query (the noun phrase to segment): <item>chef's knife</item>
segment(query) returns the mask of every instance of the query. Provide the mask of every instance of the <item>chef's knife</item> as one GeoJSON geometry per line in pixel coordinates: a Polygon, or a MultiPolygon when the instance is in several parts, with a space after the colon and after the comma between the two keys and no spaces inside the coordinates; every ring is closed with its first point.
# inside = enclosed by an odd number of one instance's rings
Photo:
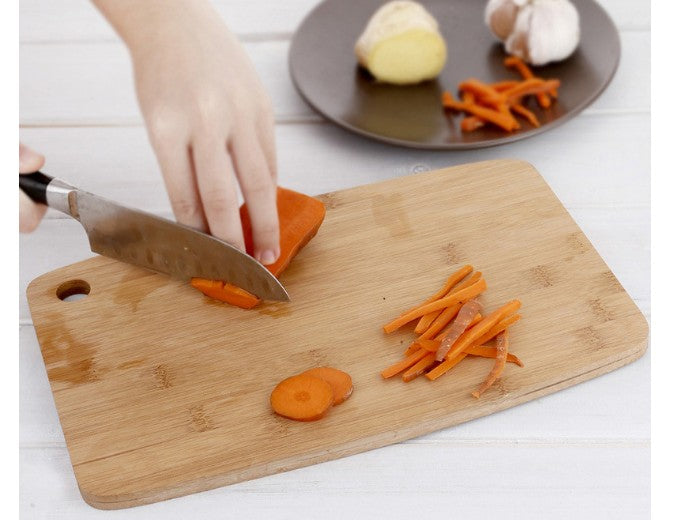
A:
{"type": "Polygon", "coordinates": [[[140,211],[127,208],[77,188],[39,172],[19,175],[19,186],[31,199],[67,214],[80,222],[86,231],[92,251],[121,261],[167,274],[174,278],[187,281],[193,277],[227,281],[238,286],[264,300],[289,301],[289,296],[281,283],[257,260],[227,243],[212,236],[183,225],[140,211]]]}

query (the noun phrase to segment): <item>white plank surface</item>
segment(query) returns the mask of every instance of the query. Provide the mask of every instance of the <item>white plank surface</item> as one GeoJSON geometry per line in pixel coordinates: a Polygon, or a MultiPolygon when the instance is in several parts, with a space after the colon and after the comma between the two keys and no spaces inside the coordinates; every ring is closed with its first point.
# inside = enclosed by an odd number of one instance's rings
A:
{"type": "MultiPolygon", "coordinates": [[[[19,27],[20,43],[34,42],[95,41],[114,40],[118,37],[110,27],[87,0],[21,0],[19,4],[20,20],[19,27]]],[[[317,4],[320,0],[291,0],[287,2],[249,2],[241,0],[211,0],[213,4],[230,27],[245,40],[251,40],[263,36],[286,37],[293,32],[305,15],[317,4]]],[[[610,15],[620,30],[648,30],[650,26],[650,9],[649,2],[624,0],[601,0],[600,3],[610,15]]]]}
{"type": "MultiPolygon", "coordinates": [[[[25,125],[133,125],[142,123],[134,90],[129,56],[124,46],[118,41],[95,42],[35,43],[20,45],[20,97],[20,124],[25,125]]],[[[599,112],[648,111],[650,106],[650,63],[649,59],[650,35],[649,31],[626,31],[621,34],[623,51],[620,66],[610,88],[588,108],[587,113],[599,112]]],[[[273,102],[277,122],[320,120],[302,100],[291,82],[288,67],[289,41],[248,42],[245,47],[273,102]]]]}
{"type": "MultiPolygon", "coordinates": [[[[648,518],[650,509],[650,353],[642,359],[606,376],[497,414],[400,444],[349,458],[154,505],[107,513],[114,518],[319,518],[327,511],[335,518],[420,518],[432,513],[447,517],[527,519],[540,518],[648,518]]],[[[286,63],[290,35],[317,0],[282,2],[242,2],[238,0],[217,0],[213,3],[244,42],[275,104],[280,181],[284,184],[312,195],[460,163],[504,157],[526,159],[538,169],[650,321],[650,3],[645,0],[609,0],[601,2],[620,28],[623,54],[618,72],[607,91],[579,117],[544,135],[502,147],[466,152],[436,153],[395,148],[365,140],[323,122],[303,103],[290,82],[286,63]]],[[[20,138],[48,155],[46,170],[96,193],[167,216],[171,215],[161,179],[137,109],[127,52],[87,0],[20,0],[20,138]]],[[[19,306],[20,460],[20,509],[22,518],[81,519],[104,515],[86,505],[79,497],[24,295],[27,283],[37,275],[91,255],[79,224],[52,213],[35,234],[20,236],[19,306]]]]}

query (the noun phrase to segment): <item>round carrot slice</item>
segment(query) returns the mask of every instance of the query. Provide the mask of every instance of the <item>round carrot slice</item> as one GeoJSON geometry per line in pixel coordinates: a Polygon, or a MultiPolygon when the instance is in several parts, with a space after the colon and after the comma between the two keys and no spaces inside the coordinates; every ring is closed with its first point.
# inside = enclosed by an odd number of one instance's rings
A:
{"type": "Polygon", "coordinates": [[[311,421],[321,419],[333,404],[334,396],[331,385],[323,379],[312,375],[300,374],[288,378],[280,382],[271,393],[270,400],[272,409],[278,414],[287,418],[302,421],[311,421]]]}
{"type": "Polygon", "coordinates": [[[326,381],[332,388],[334,396],[334,405],[342,404],[351,394],[353,389],[352,379],[349,374],[337,369],[326,366],[311,369],[304,372],[304,374],[316,376],[326,381]]]}

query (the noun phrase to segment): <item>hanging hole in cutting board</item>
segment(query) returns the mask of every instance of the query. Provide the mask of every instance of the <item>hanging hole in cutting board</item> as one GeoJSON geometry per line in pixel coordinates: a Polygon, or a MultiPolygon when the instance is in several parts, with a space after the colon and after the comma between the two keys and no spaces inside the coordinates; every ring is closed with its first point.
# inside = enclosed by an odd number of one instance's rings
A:
{"type": "Polygon", "coordinates": [[[56,290],[56,294],[58,298],[64,301],[76,301],[84,298],[90,293],[90,286],[88,282],[80,279],[74,279],[61,283],[56,290]]]}

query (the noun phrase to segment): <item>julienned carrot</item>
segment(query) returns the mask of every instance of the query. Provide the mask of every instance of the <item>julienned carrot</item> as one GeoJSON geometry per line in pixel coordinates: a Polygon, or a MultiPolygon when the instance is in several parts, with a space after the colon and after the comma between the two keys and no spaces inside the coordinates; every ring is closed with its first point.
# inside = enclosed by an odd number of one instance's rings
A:
{"type": "Polygon", "coordinates": [[[352,394],[353,388],[352,377],[348,374],[335,368],[326,366],[322,366],[307,370],[303,374],[315,376],[324,380],[332,387],[333,395],[333,406],[341,404],[352,394]]]}
{"type": "Polygon", "coordinates": [[[520,128],[519,123],[509,114],[479,105],[471,103],[458,102],[454,105],[457,110],[470,113],[496,125],[499,126],[505,130],[510,131],[520,128]]]}
{"type": "Polygon", "coordinates": [[[535,127],[539,127],[540,124],[535,114],[529,109],[518,103],[511,105],[510,109],[523,117],[531,123],[535,127]]]}
{"type": "MultiPolygon", "coordinates": [[[[535,76],[529,67],[519,58],[515,56],[505,58],[504,63],[506,66],[515,68],[524,79],[530,79],[535,77],[535,76]]],[[[544,93],[536,94],[537,101],[542,108],[549,108],[552,103],[549,95],[544,93]]],[[[556,91],[554,91],[555,98],[557,95],[556,91]]]]}
{"type": "Polygon", "coordinates": [[[480,322],[474,327],[462,335],[447,354],[446,359],[453,359],[459,355],[468,346],[474,343],[505,317],[515,312],[520,308],[521,304],[520,300],[512,300],[498,309],[489,314],[480,322]]]}
{"type": "Polygon", "coordinates": [[[442,361],[444,357],[460,336],[464,333],[475,316],[482,311],[482,307],[480,303],[472,299],[465,303],[458,312],[457,316],[443,339],[435,357],[437,361],[442,361]]]}
{"type": "Polygon", "coordinates": [[[226,303],[246,309],[251,309],[260,303],[260,299],[241,288],[231,284],[218,280],[212,280],[200,278],[192,278],[190,284],[195,288],[207,296],[226,303]]]}
{"type": "Polygon", "coordinates": [[[428,353],[426,349],[420,349],[408,356],[404,359],[382,371],[381,376],[386,379],[394,376],[418,362],[418,361],[428,353]]]}
{"type": "Polygon", "coordinates": [[[479,398],[482,393],[490,387],[501,374],[504,369],[506,363],[508,350],[508,331],[505,330],[497,336],[496,347],[497,352],[494,366],[478,390],[471,393],[474,397],[479,398]]]}
{"type": "MultiPolygon", "coordinates": [[[[420,325],[424,318],[433,316],[433,318],[426,328],[422,330],[417,326],[413,331],[424,335],[421,337],[432,337],[448,323],[454,318],[455,314],[448,313],[445,317],[441,316],[444,310],[439,310],[427,314],[421,318],[418,325],[420,325]],[[427,330],[434,325],[438,328],[427,334],[427,330]],[[436,322],[439,316],[440,322],[436,322]]],[[[468,287],[478,281],[482,276],[482,272],[476,270],[470,277],[459,282],[455,289],[458,290],[468,287]]]]}
{"type": "Polygon", "coordinates": [[[498,92],[503,92],[517,85],[520,82],[516,80],[507,80],[489,84],[493,89],[498,92]]]}
{"type": "Polygon", "coordinates": [[[414,379],[425,372],[431,365],[435,363],[435,354],[429,351],[425,356],[420,359],[417,363],[405,371],[402,376],[403,382],[408,382],[414,379]]]}
{"type": "MultiPolygon", "coordinates": [[[[429,337],[423,337],[426,335],[422,335],[411,344],[403,354],[407,356],[418,350],[423,345],[431,345],[430,341],[436,342],[435,351],[438,347],[441,342],[442,342],[448,331],[447,329],[434,336],[434,340],[429,337]]],[[[471,321],[467,327],[467,330],[475,325],[483,319],[479,312],[471,321]]],[[[456,313],[461,306],[456,306],[447,308],[446,310],[454,309],[456,313]]]]}
{"type": "MultiPolygon", "coordinates": [[[[466,357],[466,356],[473,348],[482,346],[481,340],[484,342],[485,335],[470,346],[465,348],[456,358],[450,359],[449,357],[425,375],[431,380],[434,380],[450,370],[466,357]]],[[[519,362],[522,367],[523,363],[519,362]]],[[[512,321],[512,323],[516,321],[516,319],[512,321]]],[[[497,331],[493,334],[496,335],[497,331]]],[[[506,330],[506,326],[503,330],[506,330]]]]}
{"type": "Polygon", "coordinates": [[[468,116],[461,119],[460,127],[463,132],[469,132],[477,130],[485,125],[485,121],[481,118],[477,116],[468,116]]]}
{"type": "Polygon", "coordinates": [[[454,319],[462,306],[460,302],[442,310],[440,314],[433,322],[424,333],[421,334],[420,339],[427,339],[432,338],[454,319]]]}
{"type": "MultiPolygon", "coordinates": [[[[470,356],[477,356],[487,358],[497,358],[497,351],[496,347],[483,346],[479,345],[473,345],[466,349],[465,353],[470,356]]],[[[508,352],[507,355],[507,362],[510,362],[522,367],[524,366],[522,361],[515,355],[508,352]]]]}
{"type": "Polygon", "coordinates": [[[472,94],[479,101],[481,101],[485,104],[491,105],[498,109],[505,101],[502,95],[497,92],[490,86],[474,78],[469,79],[461,82],[458,86],[459,92],[463,93],[468,92],[472,94]]]}
{"type": "Polygon", "coordinates": [[[329,383],[318,377],[305,374],[300,374],[283,380],[273,390],[270,397],[270,403],[273,410],[280,415],[292,419],[302,421],[312,421],[322,418],[333,404],[333,390],[329,383]]]}
{"type": "Polygon", "coordinates": [[[458,303],[463,303],[477,296],[487,289],[486,281],[482,278],[472,285],[466,288],[458,290],[445,297],[412,310],[390,322],[383,327],[385,332],[390,333],[396,330],[405,324],[430,312],[448,307],[458,303]]]}
{"type": "Polygon", "coordinates": [[[501,332],[506,329],[511,325],[517,322],[521,318],[521,314],[514,314],[503,319],[494,326],[487,332],[477,340],[476,339],[475,344],[482,345],[486,343],[491,340],[501,332]]]}
{"type": "MultiPolygon", "coordinates": [[[[469,275],[473,271],[473,267],[469,265],[465,265],[449,277],[443,287],[423,302],[423,304],[429,303],[438,299],[448,294],[451,289],[469,275]]],[[[417,333],[423,333],[430,325],[434,320],[443,310],[439,310],[421,317],[414,331],[417,333]]]]}
{"type": "Polygon", "coordinates": [[[503,93],[510,105],[518,103],[522,97],[529,95],[535,95],[541,93],[546,93],[559,87],[560,81],[556,79],[545,80],[537,78],[532,78],[523,81],[503,93]]]}

